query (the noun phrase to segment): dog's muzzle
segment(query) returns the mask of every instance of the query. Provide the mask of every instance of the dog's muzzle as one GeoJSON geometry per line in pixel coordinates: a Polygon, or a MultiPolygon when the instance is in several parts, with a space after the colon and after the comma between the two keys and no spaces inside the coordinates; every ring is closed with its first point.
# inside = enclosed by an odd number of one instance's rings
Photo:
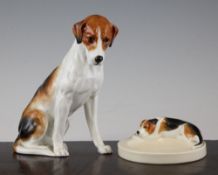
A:
{"type": "Polygon", "coordinates": [[[103,56],[98,55],[98,56],[95,57],[95,59],[96,65],[100,64],[103,60],[103,56]]]}

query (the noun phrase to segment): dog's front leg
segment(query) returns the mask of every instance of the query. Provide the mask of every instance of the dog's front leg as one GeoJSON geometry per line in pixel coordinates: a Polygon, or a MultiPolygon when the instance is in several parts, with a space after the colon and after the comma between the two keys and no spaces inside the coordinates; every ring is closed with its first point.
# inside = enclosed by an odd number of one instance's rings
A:
{"type": "Polygon", "coordinates": [[[58,156],[68,156],[69,154],[66,143],[65,145],[63,141],[63,140],[66,129],[66,124],[68,117],[71,103],[70,102],[70,98],[67,98],[64,94],[60,93],[59,93],[56,100],[54,112],[54,126],[52,139],[53,143],[53,150],[55,155],[58,156]]]}
{"type": "Polygon", "coordinates": [[[97,100],[98,100],[97,96],[93,96],[95,97],[92,97],[86,102],[84,106],[85,114],[87,122],[90,132],[92,138],[94,143],[97,148],[99,153],[104,154],[108,154],[112,153],[112,150],[110,146],[104,144],[99,132],[97,120],[97,100]]]}

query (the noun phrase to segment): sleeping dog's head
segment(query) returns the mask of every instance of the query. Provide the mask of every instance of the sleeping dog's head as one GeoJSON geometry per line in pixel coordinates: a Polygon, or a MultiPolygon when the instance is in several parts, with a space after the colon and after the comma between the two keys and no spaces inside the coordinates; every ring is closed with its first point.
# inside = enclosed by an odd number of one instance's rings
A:
{"type": "Polygon", "coordinates": [[[140,127],[137,131],[136,134],[139,136],[144,138],[145,137],[151,135],[154,131],[156,127],[157,119],[152,119],[150,120],[143,120],[140,125],[140,127]]]}
{"type": "Polygon", "coordinates": [[[113,24],[106,18],[102,16],[98,15],[92,15],[87,17],[83,20],[74,24],[73,28],[73,32],[76,38],[78,44],[82,44],[84,46],[88,63],[90,64],[99,65],[104,60],[105,52],[108,47],[111,47],[114,39],[118,33],[118,28],[113,24]]]}

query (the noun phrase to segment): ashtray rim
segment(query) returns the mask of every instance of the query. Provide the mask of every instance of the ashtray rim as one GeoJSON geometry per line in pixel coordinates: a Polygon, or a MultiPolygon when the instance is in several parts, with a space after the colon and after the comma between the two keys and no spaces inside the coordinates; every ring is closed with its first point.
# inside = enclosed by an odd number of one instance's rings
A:
{"type": "Polygon", "coordinates": [[[162,152],[148,152],[144,151],[134,150],[125,146],[125,142],[128,141],[129,138],[122,140],[117,143],[118,149],[118,154],[121,158],[134,162],[152,164],[175,164],[191,162],[199,160],[205,157],[207,153],[206,144],[206,143],[204,140],[202,144],[197,146],[195,149],[182,152],[166,152],[168,153],[162,152]]]}

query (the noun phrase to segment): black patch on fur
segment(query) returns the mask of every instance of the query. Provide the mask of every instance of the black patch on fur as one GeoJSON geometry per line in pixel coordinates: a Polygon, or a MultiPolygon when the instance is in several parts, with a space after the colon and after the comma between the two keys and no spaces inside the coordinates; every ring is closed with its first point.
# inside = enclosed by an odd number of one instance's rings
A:
{"type": "Polygon", "coordinates": [[[151,122],[151,123],[156,125],[156,124],[158,121],[158,119],[154,118],[155,119],[150,119],[147,121],[151,122]]]}
{"type": "Polygon", "coordinates": [[[199,138],[199,143],[194,146],[200,145],[203,141],[203,138],[201,133],[198,127],[197,127],[193,124],[189,123],[187,124],[191,127],[189,128],[193,128],[192,129],[199,138]]]}
{"type": "Polygon", "coordinates": [[[165,118],[166,123],[167,127],[167,130],[172,130],[177,128],[181,125],[187,123],[194,132],[199,138],[199,143],[195,145],[199,145],[203,142],[203,138],[199,129],[194,124],[181,120],[173,118],[165,118]]]}
{"type": "Polygon", "coordinates": [[[169,118],[167,117],[165,118],[167,129],[168,130],[172,130],[177,128],[181,125],[188,122],[181,120],[173,118],[169,118]]]}
{"type": "Polygon", "coordinates": [[[19,136],[18,137],[22,138],[26,138],[30,136],[35,130],[36,129],[36,125],[35,121],[31,118],[27,117],[22,117],[20,121],[18,129],[19,133],[19,136]]]}

